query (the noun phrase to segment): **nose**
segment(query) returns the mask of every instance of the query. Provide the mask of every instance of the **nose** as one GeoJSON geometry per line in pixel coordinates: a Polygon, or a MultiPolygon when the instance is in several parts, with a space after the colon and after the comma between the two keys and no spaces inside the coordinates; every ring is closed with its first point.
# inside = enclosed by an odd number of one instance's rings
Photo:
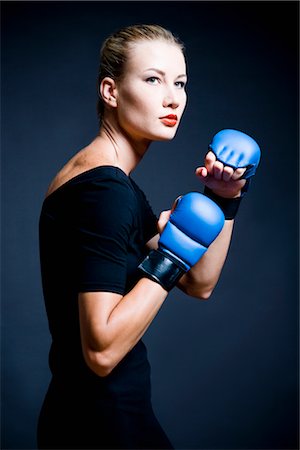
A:
{"type": "Polygon", "coordinates": [[[180,104],[178,96],[179,93],[174,90],[175,89],[169,88],[165,93],[163,101],[163,106],[165,107],[169,107],[173,109],[177,109],[180,104]]]}

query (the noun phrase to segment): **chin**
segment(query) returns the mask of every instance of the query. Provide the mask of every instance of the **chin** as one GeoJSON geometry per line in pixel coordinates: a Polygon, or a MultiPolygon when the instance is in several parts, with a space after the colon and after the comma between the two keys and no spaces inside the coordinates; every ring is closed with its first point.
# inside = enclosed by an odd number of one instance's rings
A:
{"type": "Polygon", "coordinates": [[[161,142],[165,142],[173,140],[175,136],[171,136],[173,137],[163,137],[155,139],[157,141],[161,142]]]}
{"type": "Polygon", "coordinates": [[[153,140],[160,141],[167,141],[172,140],[175,136],[177,131],[177,127],[176,129],[172,128],[165,130],[165,132],[164,133],[160,133],[154,136],[153,135],[153,140]]]}
{"type": "Polygon", "coordinates": [[[160,139],[158,140],[163,141],[169,141],[175,138],[176,134],[176,131],[174,132],[171,134],[171,132],[168,136],[164,136],[160,139]]]}

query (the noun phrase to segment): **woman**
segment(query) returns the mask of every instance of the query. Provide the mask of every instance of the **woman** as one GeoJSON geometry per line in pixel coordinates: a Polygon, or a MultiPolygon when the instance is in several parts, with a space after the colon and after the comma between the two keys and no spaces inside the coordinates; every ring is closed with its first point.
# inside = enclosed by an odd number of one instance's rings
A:
{"type": "MultiPolygon", "coordinates": [[[[147,151],[152,141],[170,140],[174,137],[186,105],[186,66],[182,43],[168,31],[157,25],[138,25],[123,29],[109,37],[103,44],[98,81],[100,128],[97,137],[69,161],[51,182],[43,205],[40,220],[40,250],[42,278],[45,302],[52,339],[49,360],[52,378],[40,415],[38,429],[38,448],[172,448],[171,443],[158,423],[151,406],[150,371],[146,349],[141,339],[169,294],[160,284],[142,275],[138,268],[150,249],[156,248],[159,237],[170,215],[170,211],[162,212],[158,221],[144,195],[130,176],[147,151]]],[[[216,285],[226,257],[232,233],[233,220],[226,220],[222,231],[200,261],[178,281],[177,286],[189,295],[201,299],[207,299],[216,285]]],[[[218,195],[229,198],[239,196],[246,180],[239,180],[244,170],[225,167],[210,152],[206,155],[204,166],[198,168],[196,172],[202,182],[218,195]]]]}

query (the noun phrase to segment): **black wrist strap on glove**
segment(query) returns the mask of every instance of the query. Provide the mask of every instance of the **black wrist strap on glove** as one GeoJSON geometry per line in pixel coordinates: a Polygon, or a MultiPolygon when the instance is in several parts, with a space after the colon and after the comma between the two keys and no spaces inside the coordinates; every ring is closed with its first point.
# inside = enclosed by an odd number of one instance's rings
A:
{"type": "Polygon", "coordinates": [[[161,251],[159,250],[151,250],[144,260],[138,267],[139,270],[143,272],[143,276],[149,278],[158,283],[166,290],[169,292],[177,283],[180,278],[188,271],[187,267],[179,261],[172,257],[171,255],[161,251]]]}
{"type": "Polygon", "coordinates": [[[206,185],[204,189],[204,194],[216,203],[220,207],[224,214],[226,220],[230,220],[234,219],[238,211],[241,202],[244,195],[248,190],[250,183],[250,179],[247,179],[246,183],[242,189],[240,197],[232,198],[225,198],[217,195],[209,188],[206,185]]]}
{"type": "Polygon", "coordinates": [[[226,198],[219,196],[206,186],[205,185],[204,194],[212,200],[220,207],[224,214],[225,220],[230,220],[234,219],[238,211],[242,198],[243,197],[230,198],[226,198]]]}

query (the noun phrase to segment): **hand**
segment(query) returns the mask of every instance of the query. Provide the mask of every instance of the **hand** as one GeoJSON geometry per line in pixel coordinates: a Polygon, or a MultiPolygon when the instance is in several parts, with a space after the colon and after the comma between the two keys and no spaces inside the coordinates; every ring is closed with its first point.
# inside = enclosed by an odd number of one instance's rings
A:
{"type": "Polygon", "coordinates": [[[174,202],[172,207],[170,210],[166,210],[162,211],[160,215],[158,220],[157,227],[159,234],[161,235],[170,218],[170,217],[176,206],[178,201],[182,196],[178,196],[174,202]]]}
{"type": "Polygon", "coordinates": [[[172,210],[164,210],[166,211],[162,211],[159,217],[157,224],[158,233],[161,235],[165,227],[166,226],[172,212],[172,210]]]}
{"type": "Polygon", "coordinates": [[[216,194],[225,198],[233,198],[241,196],[241,191],[247,180],[241,179],[247,168],[238,168],[234,170],[232,167],[224,165],[223,163],[217,160],[215,155],[211,150],[205,155],[204,165],[197,168],[195,172],[196,175],[204,185],[211,189],[216,194]]]}

